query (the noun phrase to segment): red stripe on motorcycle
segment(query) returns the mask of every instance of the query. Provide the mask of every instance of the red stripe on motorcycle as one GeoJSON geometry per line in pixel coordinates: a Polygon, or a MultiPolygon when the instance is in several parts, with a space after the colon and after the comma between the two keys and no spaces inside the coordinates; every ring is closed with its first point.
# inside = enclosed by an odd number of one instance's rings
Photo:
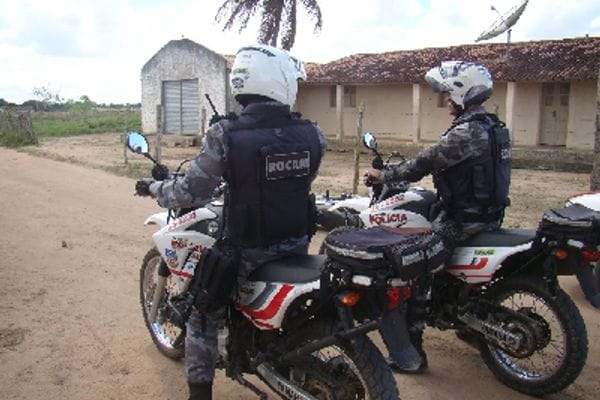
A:
{"type": "Polygon", "coordinates": [[[169,268],[169,271],[174,274],[180,276],[191,279],[193,276],[194,275],[186,272],[185,272],[169,268]]]}
{"type": "Polygon", "coordinates": [[[482,257],[477,264],[461,265],[453,265],[448,267],[447,270],[460,270],[464,269],[469,270],[476,270],[484,268],[487,264],[488,262],[488,258],[486,257],[482,257]]]}
{"type": "Polygon", "coordinates": [[[252,321],[256,326],[268,329],[272,329],[275,327],[271,324],[266,323],[256,320],[252,320],[252,321]]]}
{"type": "Polygon", "coordinates": [[[272,318],[279,310],[283,301],[289,292],[293,289],[293,285],[283,285],[280,289],[275,295],[267,307],[261,310],[255,310],[244,306],[240,307],[241,311],[250,317],[254,319],[263,319],[267,320],[272,318]]]}

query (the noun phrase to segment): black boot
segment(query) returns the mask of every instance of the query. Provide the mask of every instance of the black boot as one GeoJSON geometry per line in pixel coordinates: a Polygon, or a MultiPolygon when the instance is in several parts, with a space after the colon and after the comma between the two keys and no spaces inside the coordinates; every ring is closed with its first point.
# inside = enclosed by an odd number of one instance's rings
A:
{"type": "Polygon", "coordinates": [[[212,389],[213,381],[203,383],[192,383],[188,382],[189,392],[189,400],[212,400],[212,389]]]}

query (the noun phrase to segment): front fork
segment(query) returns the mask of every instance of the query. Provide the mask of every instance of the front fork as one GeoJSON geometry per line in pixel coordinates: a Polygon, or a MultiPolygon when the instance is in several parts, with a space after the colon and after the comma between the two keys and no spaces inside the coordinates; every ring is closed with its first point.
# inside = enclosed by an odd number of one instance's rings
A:
{"type": "Polygon", "coordinates": [[[157,282],[155,290],[153,294],[152,302],[149,317],[149,322],[151,323],[155,321],[158,313],[158,309],[164,297],[167,279],[170,273],[166,264],[162,259],[157,272],[157,282]]]}

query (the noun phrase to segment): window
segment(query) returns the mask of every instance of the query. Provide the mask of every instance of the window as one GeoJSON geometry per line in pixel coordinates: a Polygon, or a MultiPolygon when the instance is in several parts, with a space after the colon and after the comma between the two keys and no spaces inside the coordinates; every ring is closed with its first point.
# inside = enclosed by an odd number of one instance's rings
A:
{"type": "MultiPolygon", "coordinates": [[[[356,86],[344,86],[344,107],[356,107],[356,86]]],[[[330,107],[335,108],[337,105],[337,86],[330,86],[330,107]]]]}
{"type": "Polygon", "coordinates": [[[330,87],[330,107],[335,108],[337,104],[336,90],[336,86],[335,85],[330,87]]]}
{"type": "Polygon", "coordinates": [[[552,83],[543,83],[542,86],[542,90],[543,104],[546,106],[552,106],[554,103],[554,84],[552,83]]]}
{"type": "Polygon", "coordinates": [[[568,106],[569,104],[569,100],[570,84],[568,83],[561,83],[560,86],[559,90],[560,98],[560,105],[563,106],[568,106]]]}
{"type": "Polygon", "coordinates": [[[356,107],[356,86],[344,86],[344,106],[347,107],[356,107]]]}

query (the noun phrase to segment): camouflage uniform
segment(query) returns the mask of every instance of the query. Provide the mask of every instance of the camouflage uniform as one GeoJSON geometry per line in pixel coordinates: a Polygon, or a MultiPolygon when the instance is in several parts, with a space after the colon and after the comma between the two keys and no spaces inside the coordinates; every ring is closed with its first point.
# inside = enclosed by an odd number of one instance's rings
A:
{"type": "MultiPolygon", "coordinates": [[[[150,190],[157,200],[160,206],[167,208],[199,208],[212,200],[214,191],[220,183],[225,170],[228,152],[224,139],[224,131],[220,123],[216,123],[209,128],[204,136],[202,150],[192,161],[185,175],[175,180],[155,182],[151,184],[150,190]]],[[[194,310],[187,323],[187,331],[185,344],[187,381],[192,384],[201,384],[214,381],[216,361],[218,357],[217,340],[218,326],[224,316],[225,308],[202,316],[194,310]]],[[[289,239],[273,245],[259,248],[245,248],[240,252],[241,260],[239,278],[244,279],[257,267],[268,261],[291,254],[307,254],[309,241],[307,236],[289,239]]],[[[326,149],[326,140],[321,130],[317,127],[323,155],[326,149]]],[[[269,102],[265,104],[282,105],[277,102],[269,102]]]]}
{"type": "MultiPolygon", "coordinates": [[[[442,135],[438,143],[419,153],[415,158],[403,163],[395,165],[385,171],[383,175],[385,181],[393,181],[398,180],[415,182],[430,174],[435,174],[460,163],[468,159],[477,157],[488,150],[489,134],[479,121],[461,122],[469,120],[475,114],[485,113],[485,109],[480,106],[466,112],[455,120],[452,127],[442,135]]],[[[455,247],[457,243],[481,231],[497,229],[499,225],[499,221],[483,223],[477,222],[462,223],[450,218],[443,209],[432,223],[434,231],[442,236],[447,247],[455,247]]],[[[466,209],[465,211],[477,211],[466,209]]]]}
{"type": "MultiPolygon", "coordinates": [[[[485,113],[485,109],[480,106],[466,112],[455,120],[451,128],[442,135],[438,143],[418,154],[415,158],[403,163],[395,165],[385,171],[383,175],[385,181],[406,181],[415,182],[430,174],[435,174],[468,159],[477,157],[487,151],[489,136],[487,131],[480,122],[473,121],[467,122],[474,114],[485,113]]],[[[417,371],[427,365],[426,356],[422,349],[422,323],[407,328],[406,314],[397,311],[384,319],[379,331],[390,354],[391,361],[403,371],[417,371]]],[[[432,222],[432,230],[441,236],[447,249],[451,253],[458,243],[479,232],[498,229],[502,221],[482,222],[461,222],[449,217],[447,211],[442,209],[432,222]]]]}

